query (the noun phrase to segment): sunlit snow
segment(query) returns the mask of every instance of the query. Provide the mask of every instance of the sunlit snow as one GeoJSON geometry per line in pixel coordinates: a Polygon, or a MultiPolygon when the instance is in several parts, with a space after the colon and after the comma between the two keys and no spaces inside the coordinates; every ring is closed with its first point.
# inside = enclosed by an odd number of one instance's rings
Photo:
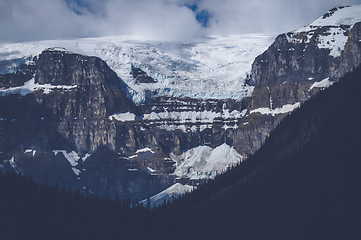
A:
{"type": "Polygon", "coordinates": [[[115,120],[124,122],[129,121],[134,121],[136,117],[137,116],[133,113],[127,112],[126,113],[122,113],[114,114],[110,116],[109,115],[109,120],[115,119],[115,120]]]}
{"type": "Polygon", "coordinates": [[[328,16],[323,16],[315,20],[315,21],[308,25],[291,32],[291,36],[287,36],[289,42],[296,42],[301,40],[292,37],[292,34],[296,34],[306,32],[307,40],[304,42],[308,43],[311,38],[314,34],[314,31],[319,27],[328,27],[329,29],[323,34],[318,36],[317,40],[318,44],[317,43],[318,48],[323,48],[330,49],[330,56],[337,57],[341,56],[341,52],[344,48],[348,38],[346,29],[349,30],[353,27],[354,23],[361,22],[361,5],[348,6],[350,7],[339,8],[334,12],[328,12],[328,16]],[[340,28],[341,24],[344,27],[340,28]]]}
{"type": "Polygon", "coordinates": [[[310,88],[309,90],[312,90],[314,88],[325,88],[330,86],[335,82],[330,81],[329,78],[326,78],[318,82],[313,83],[310,88]]]}
{"type": "Polygon", "coordinates": [[[250,111],[251,115],[253,113],[259,113],[265,115],[270,115],[274,116],[278,114],[283,114],[291,112],[296,108],[298,108],[300,105],[300,103],[298,102],[293,104],[288,104],[284,105],[280,108],[271,109],[269,108],[258,108],[250,111]]]}
{"type": "Polygon", "coordinates": [[[173,160],[177,162],[176,168],[174,173],[177,177],[182,178],[198,179],[209,178],[213,178],[218,174],[224,172],[227,168],[239,163],[244,157],[240,154],[232,147],[224,143],[214,149],[208,146],[199,146],[195,148],[191,149],[179,156],[172,154],[171,156],[173,160]]]}
{"type": "Polygon", "coordinates": [[[146,147],[146,148],[140,149],[136,151],[136,153],[140,153],[147,152],[156,153],[150,149],[152,148],[146,147]]]}
{"type": "Polygon", "coordinates": [[[225,109],[221,112],[216,112],[204,110],[204,111],[193,111],[171,112],[161,112],[157,113],[153,112],[149,114],[144,114],[143,119],[146,120],[167,120],[169,119],[175,122],[184,123],[194,123],[198,122],[205,123],[214,123],[215,118],[230,119],[237,119],[241,118],[245,116],[247,109],[240,112],[238,110],[234,110],[231,112],[227,109],[225,109]]]}
{"type": "Polygon", "coordinates": [[[35,83],[35,79],[33,77],[32,79],[26,82],[21,86],[8,88],[4,88],[0,89],[0,95],[19,94],[23,96],[28,94],[34,91],[41,90],[42,90],[44,94],[48,94],[54,90],[55,89],[70,90],[78,87],[76,86],[78,85],[67,86],[69,85],[61,85],[41,84],[35,83]]]}
{"type": "Polygon", "coordinates": [[[31,153],[33,157],[35,156],[36,152],[36,150],[31,149],[27,149],[23,152],[26,153],[31,153]]]}
{"type": "Polygon", "coordinates": [[[53,47],[60,47],[72,52],[99,57],[106,61],[107,63],[128,86],[128,90],[135,102],[145,101],[145,91],[152,91],[155,95],[185,97],[225,99],[229,98],[238,99],[252,94],[254,88],[245,84],[245,79],[250,72],[252,63],[257,56],[267,49],[274,40],[274,36],[251,34],[253,35],[217,36],[186,42],[163,42],[132,40],[127,36],[119,36],[95,38],[89,38],[66,40],[52,40],[18,43],[0,43],[0,52],[3,61],[8,63],[1,65],[0,72],[11,72],[16,69],[15,65],[25,62],[29,62],[32,57],[38,55],[45,49],[53,47]],[[131,66],[137,67],[141,69],[158,82],[156,83],[138,83],[131,74],[131,66]]]}

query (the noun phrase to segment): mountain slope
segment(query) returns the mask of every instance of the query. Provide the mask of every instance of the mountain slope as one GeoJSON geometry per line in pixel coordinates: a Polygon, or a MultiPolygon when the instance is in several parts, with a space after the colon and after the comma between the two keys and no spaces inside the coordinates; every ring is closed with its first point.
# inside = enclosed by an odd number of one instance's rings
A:
{"type": "MultiPolygon", "coordinates": [[[[353,73],[349,74],[331,87],[325,90],[305,104],[283,120],[258,151],[239,166],[200,188],[177,202],[174,207],[177,213],[179,208],[184,211],[191,206],[191,211],[179,214],[185,219],[197,219],[189,224],[198,226],[189,233],[209,239],[216,239],[222,237],[229,239],[303,239],[307,238],[316,239],[337,239],[342,238],[357,239],[360,235],[358,227],[361,221],[361,208],[359,204],[361,197],[360,187],[361,177],[360,173],[361,165],[359,147],[361,132],[361,113],[355,105],[361,101],[360,93],[361,87],[361,69],[357,68],[353,73]]],[[[179,238],[188,237],[188,232],[179,238]]]]}
{"type": "Polygon", "coordinates": [[[24,237],[36,237],[42,239],[77,239],[81,238],[92,239],[116,239],[120,238],[131,239],[319,239],[360,239],[359,225],[361,221],[361,209],[360,174],[361,166],[359,146],[361,131],[361,112],[353,104],[361,102],[361,69],[358,68],[286,117],[272,133],[260,150],[239,166],[204,185],[174,203],[150,212],[141,209],[130,211],[125,203],[123,208],[114,202],[97,200],[93,198],[86,199],[76,194],[57,192],[54,188],[36,187],[33,183],[15,176],[0,177],[0,205],[3,209],[0,219],[0,228],[2,236],[6,239],[24,239],[24,237]]]}

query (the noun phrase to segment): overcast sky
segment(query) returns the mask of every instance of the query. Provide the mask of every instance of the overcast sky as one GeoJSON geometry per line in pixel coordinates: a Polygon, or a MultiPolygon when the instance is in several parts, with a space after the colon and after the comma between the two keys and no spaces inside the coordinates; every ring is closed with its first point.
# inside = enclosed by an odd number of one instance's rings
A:
{"type": "Polygon", "coordinates": [[[51,39],[100,36],[124,34],[136,36],[141,39],[162,40],[183,40],[212,35],[224,35],[260,32],[267,33],[277,33],[289,31],[295,29],[311,22],[333,7],[343,5],[361,4],[361,0],[0,0],[0,41],[22,41],[44,39],[51,39]]]}

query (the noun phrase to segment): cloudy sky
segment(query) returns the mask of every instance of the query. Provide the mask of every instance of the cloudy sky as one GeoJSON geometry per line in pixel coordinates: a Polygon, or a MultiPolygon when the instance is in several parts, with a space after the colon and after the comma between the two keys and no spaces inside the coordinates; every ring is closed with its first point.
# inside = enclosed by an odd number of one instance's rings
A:
{"type": "Polygon", "coordinates": [[[22,41],[44,39],[51,39],[116,35],[132,35],[142,39],[163,40],[183,40],[212,35],[224,35],[260,32],[267,33],[278,33],[292,30],[311,22],[328,10],[336,6],[344,5],[361,4],[361,0],[216,0],[0,0],[0,41],[22,41]]]}

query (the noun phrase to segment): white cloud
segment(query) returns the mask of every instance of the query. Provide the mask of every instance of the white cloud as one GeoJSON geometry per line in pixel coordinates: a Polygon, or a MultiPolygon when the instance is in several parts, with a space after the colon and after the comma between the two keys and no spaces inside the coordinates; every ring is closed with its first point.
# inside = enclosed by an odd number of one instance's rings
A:
{"type": "Polygon", "coordinates": [[[140,0],[136,1],[132,0],[124,0],[122,1],[109,1],[106,8],[107,16],[107,34],[113,34],[114,30],[118,35],[119,33],[143,36],[149,39],[164,39],[168,40],[179,39],[184,39],[196,36],[202,34],[202,29],[196,20],[192,11],[186,7],[177,3],[180,1],[155,0],[151,1],[147,0],[140,0]]]}
{"type": "Polygon", "coordinates": [[[234,34],[250,32],[281,32],[295,29],[312,21],[334,6],[359,3],[360,0],[272,0],[255,0],[249,1],[235,0],[108,0],[0,0],[0,41],[21,41],[37,39],[48,39],[126,34],[134,35],[145,39],[182,40],[212,34],[234,34]],[[203,28],[200,23],[196,21],[195,13],[184,5],[197,3],[200,10],[205,9],[212,14],[208,28],[203,28]]]}
{"type": "Polygon", "coordinates": [[[201,1],[200,6],[207,9],[212,12],[214,17],[211,21],[211,28],[208,32],[215,33],[231,34],[243,32],[267,32],[278,33],[296,29],[311,22],[323,14],[328,10],[334,7],[344,5],[361,4],[360,0],[301,0],[274,0],[270,1],[266,0],[254,0],[250,1],[238,0],[225,0],[221,1],[215,0],[208,0],[204,1],[201,1]]]}

